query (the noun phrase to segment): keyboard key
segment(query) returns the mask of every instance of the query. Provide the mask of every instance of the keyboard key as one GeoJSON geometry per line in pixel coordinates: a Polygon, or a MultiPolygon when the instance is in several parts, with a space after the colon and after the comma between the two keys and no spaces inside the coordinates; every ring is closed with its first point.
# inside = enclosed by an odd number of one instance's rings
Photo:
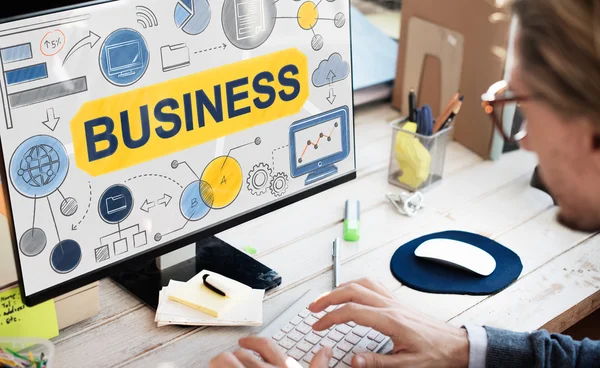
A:
{"type": "Polygon", "coordinates": [[[312,331],[316,334],[321,337],[325,337],[329,332],[329,330],[325,329],[327,330],[319,331],[312,331]]]}
{"type": "Polygon", "coordinates": [[[336,344],[337,343],[328,338],[324,338],[320,343],[320,345],[325,347],[329,347],[333,348],[336,344]]]}
{"type": "Polygon", "coordinates": [[[274,334],[272,338],[276,341],[278,341],[285,337],[285,333],[282,331],[278,331],[278,332],[274,334]]]}
{"type": "Polygon", "coordinates": [[[291,349],[295,344],[295,342],[286,337],[279,341],[279,344],[287,350],[291,349]]]}
{"type": "Polygon", "coordinates": [[[329,328],[330,331],[334,329],[336,326],[334,325],[329,328]]]}
{"type": "Polygon", "coordinates": [[[299,362],[300,366],[303,368],[310,368],[310,363],[307,362],[303,360],[299,362]]]}
{"type": "Polygon", "coordinates": [[[333,349],[333,358],[340,360],[345,356],[346,352],[345,352],[341,350],[336,347],[336,348],[333,349]]]}
{"type": "Polygon", "coordinates": [[[314,345],[315,345],[319,342],[321,338],[317,335],[313,333],[309,333],[305,338],[305,340],[314,345]]]}
{"type": "Polygon", "coordinates": [[[348,324],[346,325],[349,325],[351,327],[356,327],[357,325],[355,322],[351,321],[346,323],[348,324]]]}
{"type": "Polygon", "coordinates": [[[290,322],[291,324],[295,326],[302,322],[302,318],[298,317],[300,316],[295,316],[290,322]]]}
{"type": "Polygon", "coordinates": [[[368,352],[368,351],[365,347],[361,346],[355,346],[352,352],[356,354],[358,354],[368,352]]]}
{"type": "Polygon", "coordinates": [[[345,324],[341,324],[343,325],[338,325],[336,328],[336,330],[345,335],[352,331],[352,328],[349,326],[345,324]]]}
{"type": "Polygon", "coordinates": [[[356,335],[361,337],[365,337],[369,331],[370,329],[370,328],[362,326],[356,326],[353,330],[352,332],[356,335]]]}
{"type": "Polygon", "coordinates": [[[303,340],[296,345],[296,349],[297,348],[305,352],[309,352],[313,347],[315,345],[308,342],[305,340],[303,340]]]}
{"type": "Polygon", "coordinates": [[[324,311],[322,311],[318,313],[313,313],[312,316],[318,319],[319,319],[323,318],[326,314],[326,312],[324,311]]]}
{"type": "Polygon", "coordinates": [[[352,360],[355,354],[353,353],[349,353],[343,358],[343,362],[346,364],[351,366],[352,364],[352,360]]]}
{"type": "Polygon", "coordinates": [[[334,368],[351,368],[351,366],[344,363],[345,362],[341,362],[334,368]]]}
{"type": "Polygon", "coordinates": [[[331,331],[328,335],[329,338],[337,342],[341,341],[344,337],[345,336],[337,331],[331,331]]]}
{"type": "Polygon", "coordinates": [[[304,318],[308,317],[311,313],[308,309],[306,309],[299,313],[300,318],[301,317],[304,318]]]}
{"type": "Polygon", "coordinates": [[[298,361],[302,359],[305,354],[306,353],[296,348],[295,348],[291,350],[290,350],[287,355],[297,360],[298,361]]]}
{"type": "Polygon", "coordinates": [[[306,362],[310,363],[312,360],[315,354],[312,352],[310,352],[304,356],[303,360],[306,362]]]}
{"type": "Polygon", "coordinates": [[[283,332],[288,333],[292,330],[293,330],[294,326],[288,323],[288,324],[285,325],[282,329],[283,332]]]}
{"type": "Polygon", "coordinates": [[[346,336],[345,340],[353,345],[354,345],[358,344],[361,340],[362,339],[358,336],[353,334],[348,334],[350,335],[346,336]]]}
{"type": "Polygon", "coordinates": [[[385,340],[385,336],[384,335],[380,333],[375,339],[376,342],[379,343],[383,342],[385,340]]]}
{"type": "Polygon", "coordinates": [[[344,351],[345,352],[349,352],[353,349],[354,345],[344,341],[338,343],[337,348],[344,351]]]}
{"type": "Polygon", "coordinates": [[[277,345],[277,347],[283,354],[287,354],[288,349],[280,345],[277,345]]]}
{"type": "Polygon", "coordinates": [[[288,338],[296,342],[297,342],[303,339],[304,335],[304,334],[301,333],[295,330],[294,330],[287,335],[288,338]]]}
{"type": "Polygon", "coordinates": [[[373,341],[373,342],[370,343],[367,347],[368,350],[373,351],[377,348],[379,344],[373,341]]]}
{"type": "Polygon", "coordinates": [[[378,335],[379,333],[376,331],[372,330],[368,333],[367,337],[371,340],[375,340],[375,339],[378,335]]]}
{"type": "Polygon", "coordinates": [[[335,367],[338,362],[338,360],[332,358],[329,362],[328,367],[331,368],[335,367]]]}
{"type": "Polygon", "coordinates": [[[320,345],[316,345],[312,350],[311,353],[316,354],[321,350],[322,346],[319,344],[320,345]]]}
{"type": "Polygon", "coordinates": [[[304,321],[304,323],[310,326],[311,326],[318,321],[315,317],[311,316],[308,316],[304,321]]]}
{"type": "Polygon", "coordinates": [[[305,335],[311,332],[312,328],[306,324],[304,323],[300,323],[296,328],[296,330],[300,332],[305,335]]]}
{"type": "Polygon", "coordinates": [[[332,305],[328,307],[325,310],[326,313],[330,313],[336,309],[337,307],[337,305],[332,305]]]}

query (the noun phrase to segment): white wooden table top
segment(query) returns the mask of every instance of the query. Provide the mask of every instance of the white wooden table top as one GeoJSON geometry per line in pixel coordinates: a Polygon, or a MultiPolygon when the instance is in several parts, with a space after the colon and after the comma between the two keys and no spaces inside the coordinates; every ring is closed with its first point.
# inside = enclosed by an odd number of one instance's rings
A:
{"type": "MultiPolygon", "coordinates": [[[[350,197],[361,200],[361,241],[354,243],[345,243],[343,249],[342,281],[369,276],[381,281],[406,304],[453,324],[476,323],[522,331],[544,328],[554,331],[562,331],[600,307],[600,236],[566,230],[555,221],[556,209],[548,195],[529,186],[529,181],[537,161],[535,155],[522,151],[509,153],[497,162],[484,161],[457,143],[451,143],[448,149],[443,183],[424,194],[427,205],[415,218],[399,215],[383,194],[400,189],[386,183],[391,134],[388,123],[400,115],[388,105],[382,104],[356,110],[356,136],[358,179],[267,215],[218,235],[239,248],[250,245],[258,249],[257,259],[281,273],[284,284],[266,296],[264,304],[264,321],[265,325],[308,288],[330,291],[332,280],[331,241],[342,234],[344,201],[350,197]],[[524,268],[520,278],[508,288],[493,296],[442,295],[422,293],[401,285],[390,273],[389,264],[392,255],[399,246],[420,235],[451,229],[475,232],[495,239],[520,255],[524,268]]],[[[95,317],[63,330],[53,341],[56,345],[56,367],[157,367],[164,363],[173,363],[177,367],[204,367],[217,353],[237,347],[237,338],[256,332],[257,328],[241,327],[200,328],[174,326],[157,328],[154,322],[154,311],[139,302],[109,279],[100,282],[100,313],[95,317]]]]}

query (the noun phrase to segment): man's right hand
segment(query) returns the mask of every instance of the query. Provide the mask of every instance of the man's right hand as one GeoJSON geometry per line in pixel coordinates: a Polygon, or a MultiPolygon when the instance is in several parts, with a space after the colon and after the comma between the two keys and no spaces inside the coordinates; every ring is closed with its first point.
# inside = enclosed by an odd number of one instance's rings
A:
{"type": "Polygon", "coordinates": [[[390,337],[394,345],[392,355],[384,355],[369,353],[356,355],[353,360],[353,367],[468,367],[469,359],[469,343],[466,330],[433,319],[423,314],[411,310],[402,305],[395,297],[378,282],[368,279],[361,279],[340,286],[331,292],[322,296],[309,306],[309,310],[315,313],[321,312],[331,305],[342,305],[313,325],[313,329],[319,331],[325,330],[332,326],[352,321],[360,325],[371,327],[390,337]]]}

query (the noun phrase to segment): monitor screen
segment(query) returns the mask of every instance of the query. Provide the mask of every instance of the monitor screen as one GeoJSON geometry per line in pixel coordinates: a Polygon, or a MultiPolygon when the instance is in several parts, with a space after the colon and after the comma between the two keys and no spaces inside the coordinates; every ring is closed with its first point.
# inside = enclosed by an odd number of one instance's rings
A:
{"type": "Polygon", "coordinates": [[[331,120],[306,128],[295,133],[295,146],[297,161],[296,166],[301,167],[319,161],[343,151],[341,123],[341,119],[338,117],[331,120]]]}
{"type": "Polygon", "coordinates": [[[193,0],[97,1],[0,20],[0,108],[1,184],[8,206],[7,218],[24,300],[30,306],[110,275],[113,270],[150,260],[355,178],[352,72],[349,1],[193,0]]]}
{"type": "Polygon", "coordinates": [[[118,72],[123,70],[139,68],[143,67],[143,60],[142,60],[140,44],[138,41],[131,41],[115,45],[107,48],[107,60],[109,65],[110,73],[118,72]]]}

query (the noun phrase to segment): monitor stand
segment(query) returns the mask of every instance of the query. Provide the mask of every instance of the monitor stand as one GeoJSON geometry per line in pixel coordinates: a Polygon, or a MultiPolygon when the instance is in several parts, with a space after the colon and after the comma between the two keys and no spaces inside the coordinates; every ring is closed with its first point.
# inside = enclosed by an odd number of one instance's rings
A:
{"type": "Polygon", "coordinates": [[[250,256],[216,237],[212,236],[204,239],[159,258],[141,262],[126,268],[117,268],[110,276],[115,282],[152,308],[157,309],[159,292],[170,280],[187,281],[205,269],[221,274],[255,288],[269,290],[281,284],[281,277],[275,272],[250,256]],[[173,260],[180,258],[178,263],[173,260]]]}
{"type": "Polygon", "coordinates": [[[305,181],[305,185],[309,185],[315,182],[330,176],[333,175],[337,174],[338,170],[337,166],[333,165],[329,165],[320,168],[314,171],[309,174],[308,175],[305,181]]]}

